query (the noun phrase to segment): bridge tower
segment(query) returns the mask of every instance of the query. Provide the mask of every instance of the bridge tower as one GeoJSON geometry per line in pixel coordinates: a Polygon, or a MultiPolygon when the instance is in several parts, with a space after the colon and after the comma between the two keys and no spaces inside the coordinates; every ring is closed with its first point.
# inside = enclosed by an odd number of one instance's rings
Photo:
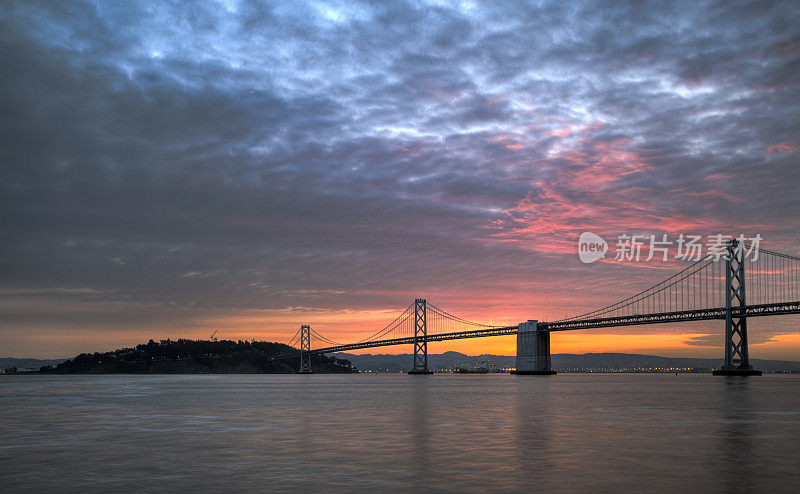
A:
{"type": "Polygon", "coordinates": [[[728,242],[726,250],[726,268],[725,291],[726,295],[725,320],[725,346],[724,363],[721,369],[713,371],[713,375],[762,375],[761,371],[755,370],[750,366],[749,361],[747,334],[747,321],[744,311],[746,304],[745,268],[744,245],[733,240],[728,242]]]}
{"type": "Polygon", "coordinates": [[[427,310],[426,299],[416,299],[414,306],[414,344],[413,367],[407,374],[433,374],[432,370],[428,370],[427,351],[427,310]]]}
{"type": "Polygon", "coordinates": [[[558,373],[552,370],[551,364],[550,343],[550,332],[545,323],[540,323],[534,319],[518,324],[517,341],[516,371],[512,371],[513,374],[524,375],[552,375],[558,373]]]}
{"type": "Polygon", "coordinates": [[[310,325],[301,325],[300,346],[300,364],[299,373],[304,374],[309,374],[313,373],[311,368],[310,353],[310,325]]]}

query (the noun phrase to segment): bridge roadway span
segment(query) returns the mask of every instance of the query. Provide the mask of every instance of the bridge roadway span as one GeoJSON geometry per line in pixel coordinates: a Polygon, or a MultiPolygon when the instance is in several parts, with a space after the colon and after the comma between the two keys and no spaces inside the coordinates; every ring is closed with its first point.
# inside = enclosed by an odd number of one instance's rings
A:
{"type": "MultiPolygon", "coordinates": [[[[726,307],[709,309],[700,309],[684,311],[610,317],[591,319],[558,321],[554,322],[540,322],[538,327],[550,331],[565,331],[651,324],[657,324],[704,320],[726,320],[726,307]]],[[[775,315],[800,314],[800,301],[746,306],[730,308],[734,317],[753,317],[775,315]]],[[[515,335],[518,331],[518,326],[505,326],[457,332],[434,334],[427,334],[426,342],[509,335],[515,335]]],[[[414,343],[414,336],[347,344],[310,350],[308,354],[322,354],[385,346],[414,343]]]]}

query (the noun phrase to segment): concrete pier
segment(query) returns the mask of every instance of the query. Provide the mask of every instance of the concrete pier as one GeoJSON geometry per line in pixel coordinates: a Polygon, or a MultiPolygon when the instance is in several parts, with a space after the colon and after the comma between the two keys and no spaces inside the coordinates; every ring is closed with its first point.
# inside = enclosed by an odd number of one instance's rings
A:
{"type": "Polygon", "coordinates": [[[729,367],[724,366],[720,369],[716,369],[711,372],[715,376],[762,376],[762,371],[753,369],[749,366],[743,367],[737,367],[733,366],[729,367]]]}
{"type": "Polygon", "coordinates": [[[550,334],[549,330],[540,327],[537,320],[530,320],[524,323],[520,323],[518,327],[517,342],[516,370],[511,372],[512,374],[525,375],[552,375],[557,373],[552,370],[551,364],[550,345],[550,334]]]}

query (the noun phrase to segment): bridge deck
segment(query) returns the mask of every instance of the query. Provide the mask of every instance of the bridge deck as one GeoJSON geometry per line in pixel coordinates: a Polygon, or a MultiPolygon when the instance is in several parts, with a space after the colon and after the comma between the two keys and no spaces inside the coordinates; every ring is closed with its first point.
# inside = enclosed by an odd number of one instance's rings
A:
{"type": "MultiPolygon", "coordinates": [[[[724,320],[726,316],[726,308],[717,308],[612,317],[569,321],[545,322],[539,323],[551,331],[565,331],[651,324],[660,324],[704,320],[724,320]]],[[[753,305],[732,308],[732,315],[738,317],[742,316],[751,317],[792,314],[800,314],[800,301],[782,303],[753,305]]],[[[434,334],[429,334],[426,339],[429,342],[517,334],[517,326],[506,326],[457,332],[434,334]]],[[[414,336],[405,337],[348,344],[311,350],[309,354],[317,354],[341,352],[352,350],[404,344],[413,344],[414,336]]]]}

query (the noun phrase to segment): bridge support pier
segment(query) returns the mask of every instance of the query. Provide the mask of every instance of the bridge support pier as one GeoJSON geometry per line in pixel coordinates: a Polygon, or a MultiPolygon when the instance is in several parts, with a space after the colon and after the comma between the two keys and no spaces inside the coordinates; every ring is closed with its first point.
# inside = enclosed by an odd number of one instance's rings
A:
{"type": "Polygon", "coordinates": [[[528,322],[520,323],[518,327],[517,340],[516,370],[511,372],[512,374],[523,375],[552,375],[558,373],[552,370],[551,364],[550,343],[550,332],[545,325],[541,325],[535,320],[529,320],[528,322]]]}
{"type": "Polygon", "coordinates": [[[431,374],[434,372],[428,369],[427,352],[427,308],[425,299],[415,299],[414,310],[414,346],[413,365],[408,374],[431,374]]]}
{"type": "Polygon", "coordinates": [[[310,353],[310,325],[301,325],[300,346],[300,362],[299,373],[304,374],[312,374],[313,372],[311,368],[310,353]]]}
{"type": "Polygon", "coordinates": [[[724,363],[721,369],[713,370],[713,375],[740,376],[762,375],[762,371],[754,370],[749,363],[749,357],[747,335],[747,319],[744,313],[746,298],[744,246],[737,241],[733,240],[728,242],[726,252],[726,281],[725,290],[726,294],[725,347],[724,363]]]}

